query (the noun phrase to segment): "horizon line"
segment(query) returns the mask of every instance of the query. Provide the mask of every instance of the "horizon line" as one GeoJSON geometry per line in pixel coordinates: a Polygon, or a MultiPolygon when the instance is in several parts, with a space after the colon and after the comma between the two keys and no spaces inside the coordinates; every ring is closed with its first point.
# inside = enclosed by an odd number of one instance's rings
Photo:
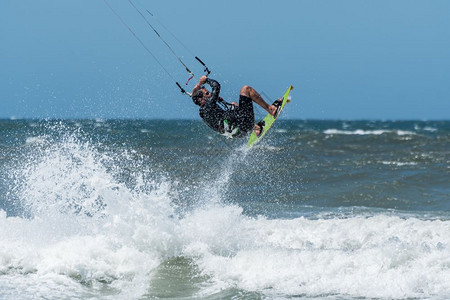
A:
{"type": "MultiPolygon", "coordinates": [[[[108,118],[96,117],[92,118],[86,117],[72,117],[68,118],[46,117],[47,118],[34,117],[30,118],[26,117],[0,117],[0,121],[94,121],[98,122],[113,121],[195,121],[202,122],[202,119],[184,118],[136,118],[120,117],[108,118]]],[[[279,121],[339,121],[358,122],[362,121],[385,122],[449,122],[450,118],[448,119],[433,118],[429,119],[400,118],[395,119],[393,118],[347,118],[349,119],[341,118],[288,118],[284,119],[280,119],[279,121]]]]}

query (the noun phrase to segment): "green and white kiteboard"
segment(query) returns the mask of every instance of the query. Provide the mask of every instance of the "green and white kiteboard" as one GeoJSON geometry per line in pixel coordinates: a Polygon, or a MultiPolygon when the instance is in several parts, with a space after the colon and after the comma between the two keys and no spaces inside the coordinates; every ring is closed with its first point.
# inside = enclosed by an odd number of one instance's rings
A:
{"type": "Polygon", "coordinates": [[[263,129],[259,136],[258,137],[254,131],[252,132],[248,141],[247,148],[250,148],[260,140],[264,137],[264,136],[269,130],[280,115],[285,106],[289,101],[289,96],[290,92],[293,88],[292,84],[287,90],[284,95],[282,99],[282,102],[278,109],[277,113],[274,117],[273,115],[269,114],[261,121],[264,124],[263,129]]]}

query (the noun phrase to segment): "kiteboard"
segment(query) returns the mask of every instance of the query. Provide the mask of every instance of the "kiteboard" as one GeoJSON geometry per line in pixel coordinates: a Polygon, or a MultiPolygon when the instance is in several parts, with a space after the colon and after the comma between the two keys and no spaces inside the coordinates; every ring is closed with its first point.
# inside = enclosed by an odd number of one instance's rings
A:
{"type": "Polygon", "coordinates": [[[275,116],[273,116],[269,114],[261,121],[257,124],[262,124],[262,133],[261,131],[259,135],[256,135],[255,131],[252,131],[252,132],[249,139],[247,144],[247,148],[250,148],[260,140],[264,137],[264,136],[270,129],[276,120],[277,120],[285,106],[289,101],[289,96],[290,92],[293,88],[292,84],[287,90],[283,96],[281,104],[279,104],[277,112],[275,116]]]}

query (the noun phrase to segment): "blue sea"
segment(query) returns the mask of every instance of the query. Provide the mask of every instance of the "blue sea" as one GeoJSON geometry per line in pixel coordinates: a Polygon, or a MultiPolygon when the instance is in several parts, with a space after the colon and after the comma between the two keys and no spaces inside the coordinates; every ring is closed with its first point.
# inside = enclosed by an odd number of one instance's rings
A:
{"type": "Polygon", "coordinates": [[[246,149],[245,140],[227,140],[213,132],[199,121],[163,120],[0,120],[0,299],[450,299],[450,121],[341,121],[281,120],[254,148],[246,149]]]}

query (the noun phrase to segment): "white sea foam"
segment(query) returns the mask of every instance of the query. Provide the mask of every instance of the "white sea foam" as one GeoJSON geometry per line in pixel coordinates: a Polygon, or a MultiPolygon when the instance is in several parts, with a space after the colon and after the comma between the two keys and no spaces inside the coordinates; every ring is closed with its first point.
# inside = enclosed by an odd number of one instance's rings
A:
{"type": "Polygon", "coordinates": [[[415,162],[405,162],[389,161],[383,161],[380,163],[387,165],[404,166],[413,166],[418,164],[415,162]]]}
{"type": "Polygon", "coordinates": [[[45,142],[45,139],[41,137],[27,137],[26,140],[26,144],[43,143],[45,142]]]}
{"type": "Polygon", "coordinates": [[[437,128],[427,126],[423,128],[424,131],[435,132],[439,131],[438,130],[437,128]]]}
{"type": "Polygon", "coordinates": [[[17,195],[30,218],[6,217],[5,211],[0,211],[0,275],[0,298],[5,299],[21,298],[26,299],[41,295],[45,298],[70,298],[80,295],[98,295],[104,293],[116,295],[120,298],[135,299],[146,292],[150,274],[164,259],[177,255],[179,246],[175,231],[177,222],[167,194],[170,190],[170,184],[162,178],[145,183],[140,174],[135,174],[136,185],[131,189],[115,179],[112,171],[105,168],[109,157],[100,154],[88,144],[70,138],[42,150],[30,158],[16,174],[17,195]]]}
{"type": "Polygon", "coordinates": [[[339,294],[355,297],[396,298],[423,297],[433,297],[444,298],[450,296],[450,287],[448,280],[450,273],[450,253],[448,249],[450,242],[450,222],[434,221],[425,221],[385,216],[362,218],[315,220],[302,219],[284,220],[253,219],[243,216],[240,207],[213,207],[197,211],[182,221],[184,232],[185,254],[197,258],[197,262],[204,273],[212,276],[217,289],[230,288],[237,288],[249,291],[261,291],[268,295],[299,295],[318,296],[339,294]]]}
{"type": "Polygon", "coordinates": [[[98,152],[89,144],[70,137],[49,147],[45,146],[36,155],[29,158],[17,174],[17,193],[30,218],[8,217],[0,210],[0,298],[101,298],[138,299],[148,292],[149,284],[161,262],[169,258],[184,256],[191,259],[208,279],[194,297],[208,296],[229,288],[260,293],[268,297],[280,298],[301,295],[308,297],[339,295],[346,297],[390,298],[450,298],[450,221],[430,221],[381,215],[370,217],[315,219],[298,218],[289,220],[245,217],[240,206],[222,204],[221,196],[232,173],[237,157],[232,157],[225,164],[222,175],[214,183],[206,185],[198,193],[202,205],[185,214],[182,218],[177,216],[172,206],[171,180],[157,175],[145,179],[142,173],[133,173],[135,185],[129,186],[116,179],[115,158],[133,163],[125,152],[119,159],[98,152]]]}
{"type": "Polygon", "coordinates": [[[352,131],[348,130],[329,129],[325,130],[324,129],[324,134],[331,135],[379,135],[391,133],[394,133],[400,136],[407,135],[415,135],[415,133],[410,131],[396,130],[366,130],[358,129],[352,131]]]}
{"type": "Polygon", "coordinates": [[[285,133],[289,131],[286,129],[275,129],[275,132],[280,133],[285,133]]]}

